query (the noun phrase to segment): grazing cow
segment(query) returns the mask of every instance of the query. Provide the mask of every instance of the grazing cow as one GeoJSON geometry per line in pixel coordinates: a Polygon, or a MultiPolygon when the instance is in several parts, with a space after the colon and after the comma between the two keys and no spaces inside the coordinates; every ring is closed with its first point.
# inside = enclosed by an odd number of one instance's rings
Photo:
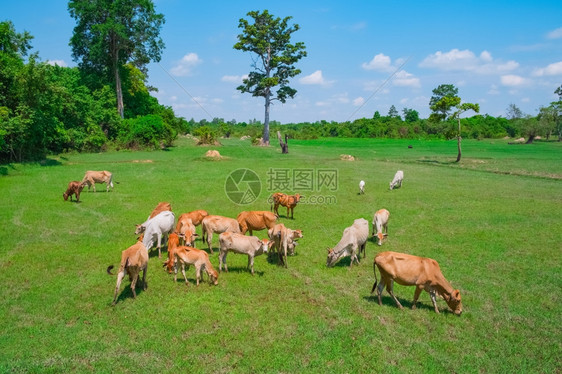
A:
{"type": "Polygon", "coordinates": [[[272,205],[270,210],[275,212],[276,215],[279,216],[278,210],[279,204],[287,208],[287,212],[286,217],[289,218],[289,212],[291,215],[291,219],[293,219],[294,208],[300,200],[300,194],[296,193],[295,195],[289,195],[282,193],[278,192],[271,195],[272,201],[272,205]]]}
{"type": "Polygon", "coordinates": [[[148,251],[153,247],[155,242],[157,243],[159,258],[161,258],[161,249],[162,237],[166,238],[169,233],[171,233],[174,227],[175,217],[173,212],[169,211],[163,211],[153,218],[149,219],[143,225],[137,225],[136,233],[144,233],[143,243],[148,251]]]}
{"type": "Polygon", "coordinates": [[[175,251],[179,246],[179,235],[175,232],[174,232],[169,235],[168,240],[168,260],[164,262],[164,266],[168,268],[168,272],[171,273],[171,268],[172,270],[175,260],[175,251]]]}
{"type": "Polygon", "coordinates": [[[363,194],[365,193],[364,189],[365,185],[365,181],[363,180],[362,179],[359,183],[359,194],[363,194]]]}
{"type": "Polygon", "coordinates": [[[287,254],[293,255],[295,248],[298,243],[296,240],[303,237],[302,230],[294,230],[287,228],[284,224],[280,223],[275,225],[274,227],[268,230],[268,235],[271,241],[271,249],[270,253],[278,252],[279,262],[287,268],[287,254]]]}
{"type": "Polygon", "coordinates": [[[240,229],[243,235],[249,230],[250,235],[253,235],[253,230],[258,230],[268,229],[272,228],[275,224],[277,217],[274,213],[267,211],[243,211],[237,216],[237,220],[240,226],[240,229]]]}
{"type": "Polygon", "coordinates": [[[192,221],[187,214],[182,214],[179,218],[175,230],[179,235],[181,244],[190,246],[194,247],[196,237],[198,237],[195,230],[195,226],[192,221]]]}
{"type": "Polygon", "coordinates": [[[109,187],[114,188],[112,180],[112,173],[105,171],[87,171],[81,183],[88,185],[88,192],[92,185],[95,193],[96,191],[95,183],[106,183],[106,192],[109,192],[109,187]]]}
{"type": "Polygon", "coordinates": [[[248,266],[251,270],[251,274],[254,275],[254,257],[268,252],[269,240],[265,239],[260,240],[257,236],[246,236],[240,233],[235,233],[225,232],[220,234],[219,239],[220,246],[219,263],[219,271],[222,271],[222,264],[224,263],[226,272],[228,272],[228,268],[226,262],[226,258],[228,251],[240,254],[246,254],[248,257],[248,266]]]}
{"type": "Polygon", "coordinates": [[[186,285],[189,285],[185,272],[186,265],[189,271],[189,265],[194,265],[196,269],[196,283],[198,287],[201,277],[201,270],[203,270],[209,275],[210,284],[218,285],[218,274],[209,260],[208,254],[205,251],[185,246],[180,246],[175,249],[175,259],[174,264],[170,263],[167,264],[169,272],[171,266],[174,266],[174,282],[177,282],[177,267],[181,264],[182,273],[184,277],[186,285]]]}
{"type": "Polygon", "coordinates": [[[202,240],[207,242],[209,250],[211,254],[213,253],[212,246],[212,241],[213,233],[218,233],[229,232],[240,233],[240,227],[238,221],[232,218],[222,216],[214,215],[210,215],[202,219],[202,240]]]}
{"type": "MultiPolygon", "coordinates": [[[[123,251],[122,252],[121,261],[117,276],[117,281],[112,305],[116,305],[117,295],[126,271],[129,276],[131,283],[131,289],[133,293],[133,297],[136,298],[136,293],[135,288],[141,269],[143,272],[143,277],[142,281],[144,290],[148,289],[147,288],[146,276],[148,260],[148,253],[143,243],[139,240],[136,244],[123,251]]],[[[111,264],[107,269],[108,275],[113,275],[110,270],[114,268],[111,264]]]]}
{"type": "Polygon", "coordinates": [[[416,303],[423,289],[429,293],[436,313],[440,313],[436,301],[436,294],[443,297],[454,314],[460,316],[462,312],[462,307],[460,291],[453,288],[443,275],[437,262],[430,258],[425,258],[407,254],[392,252],[383,252],[375,255],[374,262],[375,282],[372,289],[371,294],[377,290],[379,305],[382,305],[381,299],[381,295],[385,285],[387,290],[399,308],[404,309],[393,293],[393,285],[395,280],[399,285],[410,286],[416,286],[412,308],[416,309],[416,303]],[[381,280],[377,288],[376,270],[377,266],[381,275],[381,280]]]}
{"type": "Polygon", "coordinates": [[[402,170],[398,170],[395,175],[393,179],[390,183],[390,190],[392,190],[397,187],[401,187],[403,181],[404,175],[402,170]]]}
{"type": "Polygon", "coordinates": [[[332,249],[328,249],[327,265],[329,268],[342,258],[347,256],[351,256],[350,268],[352,267],[354,259],[359,265],[358,252],[360,257],[362,250],[365,258],[365,248],[369,233],[368,221],[362,218],[355,220],[352,226],[346,228],[343,232],[342,237],[337,245],[332,249]]]}
{"type": "Polygon", "coordinates": [[[388,236],[388,229],[387,227],[390,214],[388,210],[384,209],[379,209],[374,215],[372,223],[372,236],[377,236],[378,240],[378,246],[382,245],[383,239],[388,236]],[[384,234],[382,233],[384,228],[384,234]],[[376,229],[376,234],[375,232],[376,229]]]}
{"type": "Polygon", "coordinates": [[[64,201],[67,201],[69,196],[70,196],[70,200],[73,201],[72,196],[74,194],[76,198],[76,202],[79,202],[80,193],[84,187],[84,184],[78,181],[70,181],[68,185],[66,192],[63,195],[64,201]]]}

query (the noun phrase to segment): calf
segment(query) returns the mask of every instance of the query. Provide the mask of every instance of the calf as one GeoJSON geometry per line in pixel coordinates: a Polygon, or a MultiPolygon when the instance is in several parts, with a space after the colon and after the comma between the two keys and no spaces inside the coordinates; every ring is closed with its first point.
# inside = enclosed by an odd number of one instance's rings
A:
{"type": "Polygon", "coordinates": [[[362,250],[365,258],[365,248],[367,239],[369,235],[368,221],[362,218],[354,220],[353,226],[345,228],[342,237],[336,246],[332,249],[328,249],[327,266],[329,267],[334,266],[337,261],[346,256],[351,256],[350,268],[355,260],[359,265],[358,252],[360,257],[362,250]]]}
{"type": "Polygon", "coordinates": [[[172,270],[175,260],[175,251],[179,246],[179,238],[178,233],[174,232],[169,235],[168,240],[168,260],[164,262],[163,266],[167,267],[169,273],[171,273],[171,268],[172,270]]]}
{"type": "Polygon", "coordinates": [[[143,243],[148,251],[154,246],[155,242],[157,243],[158,253],[158,257],[161,258],[161,248],[162,238],[166,238],[169,233],[171,233],[174,227],[175,217],[173,212],[169,211],[164,211],[154,217],[148,220],[143,225],[137,225],[136,233],[144,233],[143,243]]]}
{"type": "Polygon", "coordinates": [[[390,190],[392,190],[397,187],[401,187],[403,181],[404,175],[402,170],[398,170],[395,175],[393,179],[390,183],[390,190]]]}
{"type": "Polygon", "coordinates": [[[364,188],[365,186],[365,181],[363,180],[362,179],[359,183],[359,194],[364,194],[365,192],[364,188]]]}
{"type": "Polygon", "coordinates": [[[68,185],[66,192],[63,195],[64,201],[67,201],[69,196],[70,196],[70,200],[73,201],[72,196],[74,194],[76,198],[76,202],[79,202],[80,193],[84,187],[84,184],[78,181],[70,181],[68,185]]]}
{"type": "Polygon", "coordinates": [[[105,171],[87,171],[81,183],[88,185],[88,190],[89,192],[91,185],[96,193],[95,183],[106,183],[106,192],[109,192],[109,187],[114,188],[112,180],[112,173],[105,171]]]}
{"type": "Polygon", "coordinates": [[[220,234],[219,239],[220,246],[219,261],[219,271],[222,271],[222,264],[224,263],[226,272],[228,272],[228,268],[226,262],[226,256],[229,251],[240,254],[246,254],[248,257],[248,266],[251,270],[251,274],[254,275],[254,257],[268,252],[269,240],[265,239],[261,240],[255,236],[246,236],[240,233],[235,233],[225,232],[220,234]]]}
{"type": "Polygon", "coordinates": [[[205,251],[185,246],[180,246],[175,249],[175,263],[167,263],[169,273],[170,271],[170,267],[174,265],[174,282],[177,282],[177,267],[181,264],[182,273],[184,277],[186,285],[189,285],[185,272],[185,267],[189,268],[190,265],[194,265],[196,269],[196,283],[198,287],[201,277],[201,270],[203,270],[209,275],[210,284],[218,285],[218,274],[209,260],[208,254],[205,251]]]}
{"type": "Polygon", "coordinates": [[[259,230],[268,229],[272,228],[275,224],[277,217],[274,213],[267,211],[243,211],[237,216],[237,220],[241,231],[244,235],[248,230],[251,236],[253,234],[253,230],[259,230]]]}
{"type": "MultiPolygon", "coordinates": [[[[142,281],[144,290],[148,289],[147,288],[146,276],[148,260],[148,253],[142,241],[138,241],[136,244],[123,251],[122,252],[121,261],[117,276],[117,280],[112,305],[116,305],[117,295],[126,271],[129,276],[131,283],[131,289],[133,293],[133,297],[136,298],[136,293],[135,288],[141,269],[143,272],[143,277],[142,281]]],[[[111,264],[107,269],[108,275],[113,275],[110,270],[114,268],[111,264]]]]}
{"type": "Polygon", "coordinates": [[[278,210],[279,204],[287,208],[287,212],[286,217],[289,218],[289,212],[291,215],[291,219],[293,219],[294,209],[300,200],[300,194],[296,193],[295,195],[288,195],[283,193],[277,192],[272,195],[272,207],[270,210],[274,211],[277,216],[279,216],[278,210]]]}
{"type": "Polygon", "coordinates": [[[232,218],[215,215],[210,215],[202,219],[202,240],[207,242],[209,250],[211,254],[213,253],[212,246],[212,241],[213,233],[233,232],[238,233],[240,232],[240,227],[238,221],[232,218]]]}
{"type": "Polygon", "coordinates": [[[422,290],[427,291],[430,295],[434,308],[435,312],[439,313],[436,301],[436,294],[443,297],[454,314],[460,316],[462,312],[462,307],[460,291],[453,288],[443,275],[437,262],[433,259],[415,256],[407,254],[392,252],[383,252],[375,255],[374,262],[375,282],[371,291],[371,295],[377,289],[379,305],[382,305],[381,299],[381,295],[385,285],[387,290],[399,308],[404,309],[393,293],[393,285],[395,280],[399,285],[410,286],[416,286],[412,308],[416,309],[416,304],[422,290]],[[381,275],[381,283],[377,285],[376,270],[377,266],[381,275]]]}
{"type": "Polygon", "coordinates": [[[372,236],[377,236],[379,246],[381,245],[384,238],[388,236],[388,229],[387,227],[390,214],[388,210],[384,209],[379,209],[374,215],[372,223],[372,236]],[[384,234],[382,233],[384,228],[384,234]],[[374,233],[376,229],[376,234],[374,233]]]}
{"type": "Polygon", "coordinates": [[[192,221],[187,214],[182,214],[179,218],[175,230],[178,234],[182,245],[187,245],[193,247],[195,246],[195,240],[198,236],[195,230],[195,226],[192,221]]]}

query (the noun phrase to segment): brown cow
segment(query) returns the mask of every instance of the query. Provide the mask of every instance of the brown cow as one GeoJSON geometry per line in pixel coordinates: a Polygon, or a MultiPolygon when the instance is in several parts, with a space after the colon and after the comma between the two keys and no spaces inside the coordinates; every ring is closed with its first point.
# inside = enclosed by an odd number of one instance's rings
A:
{"type": "Polygon", "coordinates": [[[175,258],[173,263],[170,263],[163,265],[168,267],[168,271],[170,272],[173,265],[175,273],[174,276],[174,281],[177,282],[177,269],[179,264],[181,264],[182,272],[186,285],[189,285],[185,272],[185,266],[187,266],[188,270],[190,265],[194,265],[196,269],[196,283],[198,287],[201,277],[201,270],[203,270],[209,275],[210,284],[218,285],[218,272],[213,267],[209,259],[208,255],[205,251],[185,246],[180,246],[175,249],[175,258]]]}
{"type": "Polygon", "coordinates": [[[271,229],[275,224],[277,217],[274,213],[267,211],[243,211],[237,216],[237,220],[241,231],[243,235],[249,230],[250,235],[253,236],[253,230],[271,229]]]}
{"type": "Polygon", "coordinates": [[[176,232],[169,234],[168,241],[168,260],[164,262],[163,266],[167,267],[169,273],[171,273],[171,270],[173,266],[175,259],[175,251],[179,246],[179,236],[176,232]]]}
{"type": "MultiPolygon", "coordinates": [[[[133,293],[133,297],[136,298],[136,293],[135,288],[141,269],[143,272],[143,277],[142,281],[144,290],[148,289],[147,288],[146,276],[148,260],[148,252],[142,241],[142,234],[138,242],[122,252],[121,261],[117,276],[117,281],[112,305],[116,304],[117,295],[122,281],[127,271],[131,282],[131,288],[133,293]]],[[[114,268],[111,264],[107,269],[108,275],[113,275],[110,270],[114,268]]]]}
{"type": "Polygon", "coordinates": [[[302,230],[294,230],[287,228],[284,224],[280,223],[268,230],[268,235],[271,241],[271,248],[270,255],[275,251],[278,251],[279,262],[287,268],[287,254],[293,255],[295,248],[298,243],[296,240],[303,237],[302,230]]]}
{"type": "Polygon", "coordinates": [[[300,194],[296,193],[295,195],[289,195],[282,193],[278,192],[271,195],[273,207],[269,209],[274,211],[277,216],[279,216],[278,210],[279,204],[287,208],[287,212],[286,217],[289,218],[289,212],[291,215],[291,219],[293,219],[294,208],[300,200],[300,194]]]}
{"type": "Polygon", "coordinates": [[[88,184],[88,190],[89,192],[91,185],[96,193],[95,183],[106,183],[106,192],[109,192],[109,187],[114,188],[112,180],[112,173],[105,171],[87,171],[81,183],[88,184]]]}
{"type": "Polygon", "coordinates": [[[382,305],[381,299],[381,295],[385,285],[388,293],[390,294],[399,308],[404,309],[393,293],[393,284],[395,280],[399,285],[410,286],[416,286],[412,308],[416,309],[416,304],[422,290],[426,290],[429,293],[436,313],[440,313],[436,301],[436,294],[443,297],[454,314],[460,316],[462,312],[462,307],[460,291],[453,288],[443,275],[437,262],[432,259],[406,254],[388,251],[377,254],[374,259],[375,282],[372,289],[371,294],[377,289],[379,305],[382,305]],[[377,288],[376,270],[377,266],[381,275],[381,281],[377,288]]]}
{"type": "Polygon", "coordinates": [[[170,203],[166,202],[159,202],[155,209],[152,212],[149,217],[149,219],[150,219],[156,216],[160,213],[164,211],[172,211],[172,208],[170,203]]]}
{"type": "Polygon", "coordinates": [[[192,221],[193,225],[198,226],[202,223],[203,218],[204,218],[209,215],[207,211],[203,210],[196,210],[188,213],[185,213],[181,215],[178,222],[182,219],[182,217],[186,218],[190,218],[192,221]]]}
{"type": "Polygon", "coordinates": [[[73,201],[72,196],[74,194],[76,198],[76,202],[79,202],[80,193],[84,187],[84,184],[78,181],[73,181],[69,182],[68,187],[66,191],[63,195],[64,201],[67,201],[69,196],[70,196],[70,200],[73,201]]]}
{"type": "Polygon", "coordinates": [[[195,230],[195,226],[192,222],[191,218],[188,218],[187,214],[182,214],[178,220],[178,222],[176,226],[175,231],[179,236],[181,245],[186,245],[194,247],[196,237],[198,237],[195,230]]]}

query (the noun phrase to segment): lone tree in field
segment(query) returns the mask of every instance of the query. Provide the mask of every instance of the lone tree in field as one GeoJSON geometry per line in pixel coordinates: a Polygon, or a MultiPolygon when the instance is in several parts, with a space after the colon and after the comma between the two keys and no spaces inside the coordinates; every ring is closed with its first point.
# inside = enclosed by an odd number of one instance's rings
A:
{"type": "Polygon", "coordinates": [[[234,49],[252,52],[254,53],[252,67],[254,69],[237,89],[243,93],[249,93],[257,97],[265,97],[265,114],[263,138],[263,144],[269,145],[269,120],[270,106],[275,99],[284,104],[288,98],[293,98],[298,91],[288,86],[289,80],[302,72],[293,65],[306,55],[305,46],[302,42],[290,44],[291,34],[300,29],[298,24],[291,25],[287,24],[293,17],[275,18],[266,9],[261,13],[257,11],[252,11],[246,14],[254,20],[253,25],[245,19],[240,19],[239,27],[243,31],[238,36],[238,42],[234,45],[234,49]]]}
{"type": "Polygon", "coordinates": [[[472,110],[477,113],[479,112],[479,105],[470,103],[461,103],[461,98],[457,96],[458,94],[458,89],[453,85],[441,85],[432,91],[433,95],[430,101],[430,108],[432,112],[429,118],[430,121],[438,122],[446,120],[457,120],[458,126],[457,136],[458,146],[458,154],[456,162],[460,161],[462,156],[461,143],[462,139],[461,134],[461,125],[460,116],[467,111],[472,110]]]}
{"type": "Polygon", "coordinates": [[[130,63],[141,71],[146,74],[146,65],[153,60],[159,63],[164,44],[159,35],[161,27],[165,21],[163,15],[155,12],[154,3],[150,0],[71,0],[68,4],[68,10],[77,23],[70,41],[73,59],[79,62],[80,69],[86,72],[95,74],[98,78],[114,85],[117,99],[117,109],[122,119],[124,115],[124,110],[121,77],[125,64],[130,63]]]}

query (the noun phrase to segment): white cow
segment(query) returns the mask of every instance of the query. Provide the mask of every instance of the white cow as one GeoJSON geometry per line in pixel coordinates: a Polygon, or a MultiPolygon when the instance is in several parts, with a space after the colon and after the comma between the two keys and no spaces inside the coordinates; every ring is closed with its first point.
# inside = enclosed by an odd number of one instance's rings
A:
{"type": "Polygon", "coordinates": [[[365,258],[365,248],[369,233],[368,221],[362,218],[355,220],[352,226],[346,228],[343,233],[342,237],[337,245],[332,249],[328,249],[327,267],[331,267],[340,259],[347,256],[351,256],[350,268],[352,266],[354,259],[358,264],[359,262],[357,254],[359,251],[359,258],[362,250],[365,258]]]}
{"type": "Polygon", "coordinates": [[[166,236],[174,230],[175,216],[173,212],[169,211],[164,211],[153,217],[141,225],[137,225],[137,232],[139,233],[144,232],[143,242],[148,252],[154,245],[156,241],[157,243],[159,259],[161,256],[161,247],[162,237],[166,238],[166,236]]]}
{"type": "Polygon", "coordinates": [[[388,210],[384,209],[379,209],[374,215],[372,223],[372,236],[377,236],[378,240],[378,246],[382,245],[382,241],[388,234],[388,230],[387,226],[390,214],[388,210]],[[384,233],[382,232],[384,228],[384,233]]]}
{"type": "Polygon", "coordinates": [[[402,170],[398,170],[395,175],[393,179],[390,183],[390,190],[392,190],[396,187],[401,187],[403,182],[404,174],[402,170]]]}
{"type": "Polygon", "coordinates": [[[365,193],[364,189],[365,185],[365,181],[363,180],[362,179],[359,183],[359,188],[360,194],[364,194],[365,193]]]}
{"type": "Polygon", "coordinates": [[[228,251],[240,254],[246,254],[248,257],[248,266],[251,270],[251,274],[254,275],[254,257],[268,252],[269,240],[265,239],[261,240],[255,236],[246,236],[240,233],[223,232],[219,236],[220,251],[219,256],[219,271],[222,271],[222,264],[224,263],[226,272],[228,269],[226,262],[226,258],[228,251]]]}

